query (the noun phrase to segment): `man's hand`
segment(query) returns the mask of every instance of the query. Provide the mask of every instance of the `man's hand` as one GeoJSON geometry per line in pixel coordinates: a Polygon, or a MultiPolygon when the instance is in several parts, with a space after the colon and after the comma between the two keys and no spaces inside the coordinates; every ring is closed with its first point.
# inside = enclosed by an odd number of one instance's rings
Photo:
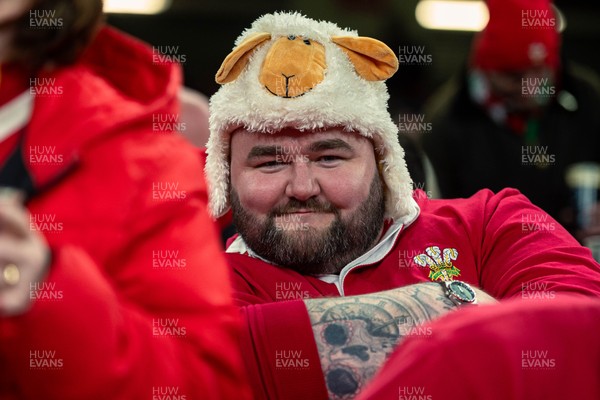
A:
{"type": "MultiPolygon", "coordinates": [[[[457,309],[456,305],[448,299],[439,283],[429,282],[399,288],[387,291],[357,296],[305,300],[312,326],[330,399],[355,397],[381,367],[403,337],[414,335],[426,336],[430,333],[424,323],[457,309]]],[[[475,288],[478,304],[492,303],[497,301],[482,291],[475,288]]]]}
{"type": "Polygon", "coordinates": [[[49,249],[42,235],[35,230],[30,229],[29,220],[29,213],[22,203],[22,197],[20,193],[14,190],[2,188],[0,192],[0,316],[9,316],[23,314],[31,306],[30,283],[42,281],[47,274],[49,255],[49,249]]]}

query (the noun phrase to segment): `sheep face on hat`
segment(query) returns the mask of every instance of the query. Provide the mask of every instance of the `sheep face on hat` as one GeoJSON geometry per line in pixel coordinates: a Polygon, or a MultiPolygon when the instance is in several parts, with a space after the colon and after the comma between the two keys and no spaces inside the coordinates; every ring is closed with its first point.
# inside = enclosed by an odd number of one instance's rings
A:
{"type": "Polygon", "coordinates": [[[210,212],[217,218],[229,209],[229,151],[230,133],[240,127],[255,132],[269,134],[288,128],[309,132],[330,127],[342,127],[345,131],[357,133],[373,140],[383,180],[386,187],[386,216],[406,223],[413,220],[418,213],[418,208],[412,197],[412,184],[397,137],[398,130],[387,110],[388,91],[383,81],[395,73],[398,67],[397,57],[384,43],[371,38],[358,36],[357,32],[342,29],[333,23],[312,20],[297,13],[275,13],[261,17],[237,39],[234,49],[225,59],[215,78],[222,86],[210,101],[210,121],[211,135],[207,145],[207,156],[206,174],[209,186],[210,212]]]}

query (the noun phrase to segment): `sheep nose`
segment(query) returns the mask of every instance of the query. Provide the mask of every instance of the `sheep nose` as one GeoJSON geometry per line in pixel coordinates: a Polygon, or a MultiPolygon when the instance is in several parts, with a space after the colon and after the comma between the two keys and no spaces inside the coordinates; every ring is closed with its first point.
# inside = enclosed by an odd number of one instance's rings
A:
{"type": "Polygon", "coordinates": [[[323,81],[326,63],[324,46],[316,42],[307,44],[302,40],[303,36],[289,35],[278,38],[267,53],[260,72],[259,81],[267,91],[276,96],[284,98],[294,98],[302,95],[313,89],[317,85],[323,81]]]}

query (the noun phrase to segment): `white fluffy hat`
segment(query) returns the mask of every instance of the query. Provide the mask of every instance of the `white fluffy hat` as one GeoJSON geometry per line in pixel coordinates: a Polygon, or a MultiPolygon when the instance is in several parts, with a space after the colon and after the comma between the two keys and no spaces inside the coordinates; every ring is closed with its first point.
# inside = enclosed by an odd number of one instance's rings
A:
{"type": "Polygon", "coordinates": [[[341,127],[373,140],[386,190],[386,217],[405,223],[412,221],[418,213],[418,207],[412,196],[412,182],[407,169],[403,151],[398,141],[398,129],[387,110],[388,93],[384,80],[391,76],[398,68],[396,55],[384,44],[374,39],[358,36],[357,32],[343,29],[330,22],[312,20],[297,13],[275,13],[262,16],[238,37],[233,50],[224,61],[215,79],[224,85],[210,98],[210,136],[207,146],[207,161],[205,170],[209,188],[209,208],[212,215],[217,218],[229,210],[229,148],[231,132],[240,127],[268,134],[290,126],[304,132],[329,127],[341,127]],[[300,84],[294,84],[290,73],[279,72],[279,67],[290,69],[300,77],[300,84]],[[312,62],[314,67],[306,67],[306,62],[312,62]]]}

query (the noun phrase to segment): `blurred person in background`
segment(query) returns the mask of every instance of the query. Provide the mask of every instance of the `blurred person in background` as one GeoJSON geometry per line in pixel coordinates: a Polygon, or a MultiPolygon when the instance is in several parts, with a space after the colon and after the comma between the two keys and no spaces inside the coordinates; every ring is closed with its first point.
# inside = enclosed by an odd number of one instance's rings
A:
{"type": "Polygon", "coordinates": [[[237,345],[237,311],[232,308],[228,277],[215,228],[206,211],[206,191],[199,154],[177,133],[155,131],[153,124],[158,117],[177,115],[180,68],[173,63],[153,64],[152,51],[145,44],[102,25],[102,3],[98,0],[0,0],[0,187],[0,269],[0,399],[141,399],[167,395],[190,399],[244,399],[246,394],[237,345]]]}
{"type": "Polygon", "coordinates": [[[209,106],[207,97],[203,93],[187,87],[182,87],[178,94],[178,97],[181,105],[180,120],[182,124],[179,131],[187,139],[195,146],[199,148],[204,148],[209,137],[209,106]]]}
{"type": "MultiPolygon", "coordinates": [[[[466,69],[460,77],[455,77],[431,97],[426,107],[426,114],[431,117],[432,131],[422,137],[422,144],[436,172],[442,197],[468,197],[483,187],[496,191],[506,187],[515,187],[556,219],[580,240],[600,229],[600,220],[591,218],[581,223],[583,213],[594,213],[578,206],[578,178],[566,180],[571,166],[590,162],[590,168],[595,169],[600,159],[600,83],[594,74],[561,58],[561,39],[558,30],[559,20],[548,0],[488,0],[490,19],[485,29],[475,37],[466,69]]],[[[600,186],[599,176],[595,188],[600,186]]]]}

